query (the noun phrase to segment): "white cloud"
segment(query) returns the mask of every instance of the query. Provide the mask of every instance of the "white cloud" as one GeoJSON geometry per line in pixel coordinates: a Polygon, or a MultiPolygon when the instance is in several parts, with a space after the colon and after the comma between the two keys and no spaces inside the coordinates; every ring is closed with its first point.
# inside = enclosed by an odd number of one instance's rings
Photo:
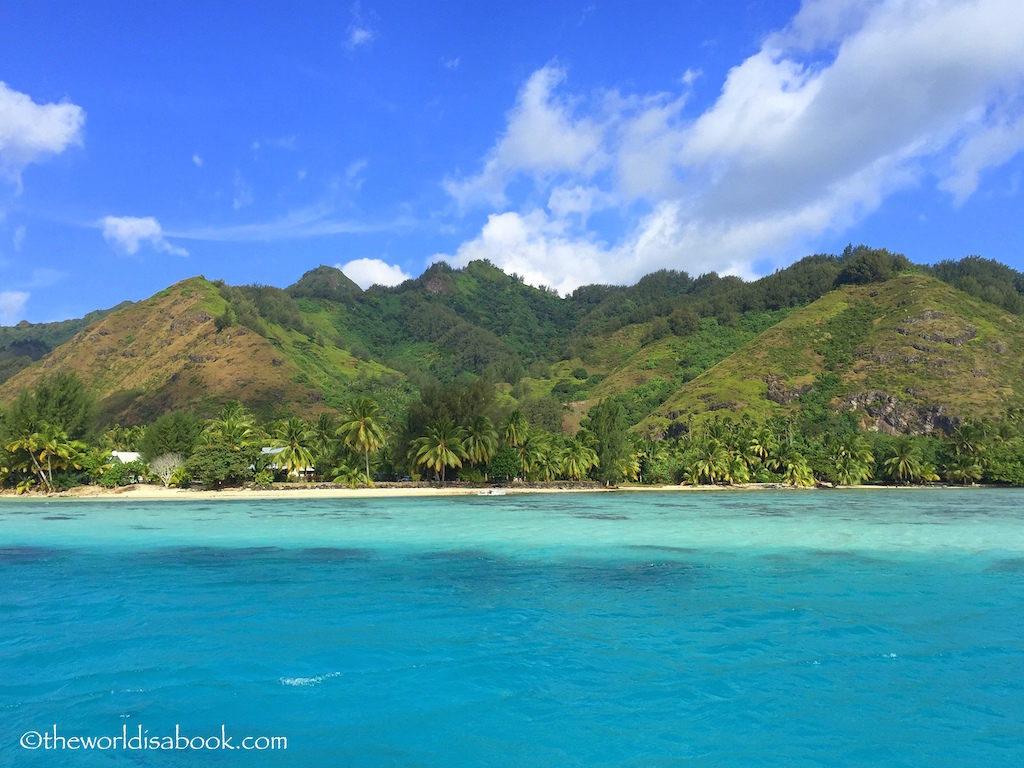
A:
{"type": "Polygon", "coordinates": [[[192,161],[196,166],[201,168],[203,165],[203,159],[197,154],[193,154],[192,161]]]}
{"type": "Polygon", "coordinates": [[[35,103],[30,96],[12,89],[0,80],[0,169],[20,184],[20,174],[25,167],[47,155],[59,154],[70,146],[82,144],[82,129],[86,115],[82,108],[69,102],[42,104],[35,103]]]}
{"type": "Polygon", "coordinates": [[[53,286],[60,282],[69,276],[67,272],[50,268],[45,267],[33,269],[31,279],[21,287],[36,288],[44,288],[53,286]]]}
{"type": "Polygon", "coordinates": [[[603,150],[603,128],[588,117],[575,118],[573,101],[556,97],[552,90],[567,78],[565,71],[551,64],[533,73],[520,92],[515,107],[509,112],[507,129],[487,158],[480,174],[465,180],[447,180],[444,187],[462,206],[484,200],[499,204],[503,202],[505,187],[517,174],[526,173],[539,177],[550,177],[560,173],[571,173],[589,177],[607,163],[603,150]]]}
{"type": "Polygon", "coordinates": [[[349,50],[353,50],[358,47],[370,43],[374,38],[374,32],[368,28],[351,25],[348,30],[349,34],[347,42],[347,46],[349,50]]]}
{"type": "Polygon", "coordinates": [[[460,64],[460,57],[454,57],[452,58],[443,58],[441,61],[442,66],[450,71],[454,71],[457,70],[460,64]]]}
{"type": "Polygon", "coordinates": [[[506,126],[475,177],[446,181],[446,189],[461,206],[486,202],[497,208],[479,235],[459,248],[451,260],[461,264],[476,254],[560,290],[593,280],[630,281],[658,267],[751,274],[756,260],[785,258],[821,233],[842,231],[875,209],[894,191],[935,181],[959,203],[975,191],[984,170],[1002,164],[1024,149],[1024,16],[1017,0],[806,0],[787,27],[767,37],[761,49],[729,70],[718,99],[700,115],[686,116],[686,94],[700,71],[688,70],[678,94],[623,95],[613,91],[589,99],[564,93],[566,73],[550,64],[534,73],[522,87],[506,126]],[[593,206],[614,206],[624,234],[605,246],[585,226],[593,206]],[[548,195],[547,211],[535,207],[532,196],[506,200],[510,182],[524,175],[548,195]]]}
{"type": "Polygon", "coordinates": [[[576,185],[572,187],[567,186],[554,188],[549,197],[547,207],[557,218],[564,219],[574,214],[579,216],[583,226],[592,212],[615,206],[618,198],[593,186],[576,185]]]}
{"type": "Polygon", "coordinates": [[[13,235],[12,242],[15,251],[19,253],[26,237],[26,227],[22,225],[15,228],[13,235]]]}
{"type": "Polygon", "coordinates": [[[349,164],[345,172],[346,183],[348,187],[357,191],[361,190],[365,179],[364,172],[368,165],[368,161],[365,158],[356,160],[349,164]]]}
{"type": "Polygon", "coordinates": [[[357,1],[352,7],[352,21],[347,29],[346,49],[351,53],[361,46],[370,44],[375,38],[376,34],[365,22],[361,10],[360,5],[357,1]]]}
{"type": "Polygon", "coordinates": [[[684,85],[689,87],[701,77],[703,73],[701,69],[687,68],[679,81],[684,85]]]}
{"type": "Polygon", "coordinates": [[[344,234],[360,234],[373,232],[392,231],[408,227],[410,222],[404,219],[381,223],[368,223],[337,218],[333,207],[326,205],[318,205],[291,211],[285,215],[268,221],[217,227],[202,227],[178,230],[165,233],[167,237],[212,242],[274,242],[344,234]]]}
{"type": "Polygon", "coordinates": [[[982,171],[1003,164],[1019,153],[1024,145],[1024,116],[1014,119],[1003,118],[991,123],[987,122],[965,140],[958,153],[952,160],[952,174],[940,182],[940,189],[952,193],[957,204],[963,203],[978,187],[982,171]]]}
{"type": "Polygon", "coordinates": [[[25,305],[30,297],[30,293],[21,291],[0,291],[0,324],[11,324],[22,316],[25,305]]]}
{"type": "Polygon", "coordinates": [[[360,258],[350,261],[343,265],[334,265],[339,269],[350,279],[365,290],[375,284],[390,286],[398,285],[407,280],[411,279],[411,275],[406,273],[396,265],[390,265],[379,259],[360,258]]]}
{"type": "Polygon", "coordinates": [[[154,217],[121,217],[107,216],[101,221],[104,238],[112,245],[129,255],[134,255],[139,249],[141,244],[147,242],[157,251],[180,256],[187,256],[188,252],[184,249],[170,244],[165,238],[159,222],[154,217]]]}
{"type": "Polygon", "coordinates": [[[245,182],[240,171],[236,171],[234,177],[234,183],[235,193],[233,199],[233,209],[239,210],[251,204],[254,199],[252,187],[245,182]]]}

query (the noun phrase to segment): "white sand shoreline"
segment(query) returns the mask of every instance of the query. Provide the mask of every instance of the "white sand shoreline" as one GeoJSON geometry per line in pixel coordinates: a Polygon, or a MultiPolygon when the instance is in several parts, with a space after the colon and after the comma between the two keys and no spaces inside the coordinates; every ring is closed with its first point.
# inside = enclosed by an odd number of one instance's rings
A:
{"type": "MultiPolygon", "coordinates": [[[[231,488],[219,490],[206,490],[167,488],[156,485],[136,485],[113,489],[85,486],[49,495],[38,493],[16,495],[8,491],[0,491],[0,501],[43,501],[48,500],[119,501],[260,500],[276,499],[399,498],[407,497],[432,498],[485,495],[493,487],[473,486],[411,486],[393,485],[369,488],[283,486],[269,489],[253,488],[231,488]]],[[[836,490],[840,491],[869,490],[976,489],[988,486],[892,486],[866,485],[830,488],[802,488],[777,484],[748,483],[730,486],[648,485],[626,485],[609,488],[594,486],[567,487],[561,486],[513,485],[496,488],[508,495],[585,493],[704,492],[795,491],[836,490]]]]}

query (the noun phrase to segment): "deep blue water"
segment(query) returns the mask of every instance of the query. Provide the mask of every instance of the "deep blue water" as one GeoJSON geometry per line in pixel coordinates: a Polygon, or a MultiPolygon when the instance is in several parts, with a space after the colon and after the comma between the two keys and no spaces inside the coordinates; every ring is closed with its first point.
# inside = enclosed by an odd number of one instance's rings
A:
{"type": "Polygon", "coordinates": [[[0,505],[0,764],[35,766],[190,765],[612,766],[747,765],[1011,766],[1024,764],[1024,494],[1015,490],[971,493],[914,492],[583,495],[434,500],[115,504],[10,502],[0,505]],[[63,736],[136,734],[139,724],[151,735],[220,736],[287,736],[287,751],[175,752],[28,750],[18,745],[23,733],[50,729],[63,736]]]}

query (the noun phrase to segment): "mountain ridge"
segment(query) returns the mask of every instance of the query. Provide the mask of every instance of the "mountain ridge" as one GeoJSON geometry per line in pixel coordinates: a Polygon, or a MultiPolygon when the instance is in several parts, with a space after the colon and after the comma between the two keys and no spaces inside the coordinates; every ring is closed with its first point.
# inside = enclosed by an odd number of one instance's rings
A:
{"type": "Polygon", "coordinates": [[[188,408],[204,416],[236,398],[262,414],[316,416],[362,394],[375,397],[389,416],[400,417],[417,391],[428,384],[483,376],[495,382],[506,406],[543,401],[565,407],[565,428],[574,432],[588,407],[603,399],[619,399],[642,434],[669,435],[702,414],[726,411],[762,416],[816,407],[826,388],[831,410],[863,410],[868,428],[912,431],[948,428],[962,417],[991,415],[1022,398],[1024,382],[1011,361],[1024,353],[1020,272],[977,257],[916,268],[901,255],[858,246],[839,256],[815,255],[757,281],[663,270],[628,286],[585,286],[567,297],[532,287],[483,260],[457,270],[442,262],[398,286],[361,289],[336,268],[320,265],[283,290],[270,286],[233,286],[199,277],[185,279],[144,300],[107,310],[0,386],[0,399],[5,400],[61,367],[78,372],[98,399],[103,423],[141,423],[169,410],[188,408]],[[952,345],[971,326],[975,335],[952,345]],[[952,355],[945,372],[938,363],[952,355]]]}

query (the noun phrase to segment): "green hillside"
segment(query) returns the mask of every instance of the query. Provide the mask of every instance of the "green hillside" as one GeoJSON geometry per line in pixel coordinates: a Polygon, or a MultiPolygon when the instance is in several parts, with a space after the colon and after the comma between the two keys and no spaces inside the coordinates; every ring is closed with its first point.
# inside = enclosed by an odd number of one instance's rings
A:
{"type": "Polygon", "coordinates": [[[534,420],[575,433],[591,406],[605,399],[623,405],[627,424],[649,435],[674,434],[711,414],[813,413],[857,409],[864,426],[885,431],[944,430],[964,417],[999,414],[1024,394],[1019,366],[1023,276],[1003,265],[974,257],[924,268],[888,251],[857,247],[838,255],[815,254],[758,281],[662,270],[630,286],[585,286],[566,297],[534,287],[482,260],[459,270],[440,262],[401,286],[361,289],[337,269],[321,265],[285,289],[262,285],[232,286],[199,278],[183,281],[145,300],[64,323],[0,329],[0,365],[18,374],[0,384],[0,399],[7,401],[51,371],[66,369],[79,373],[97,399],[101,423],[144,423],[167,411],[188,408],[205,417],[235,398],[266,418],[337,411],[359,395],[374,397],[388,418],[400,421],[424,388],[482,378],[494,385],[498,405],[507,411],[519,407],[534,420]]]}
{"type": "Polygon", "coordinates": [[[681,388],[642,422],[640,429],[647,434],[670,434],[721,411],[762,420],[778,412],[791,414],[825,408],[834,411],[854,411],[863,427],[892,433],[948,431],[951,425],[966,417],[996,417],[1024,401],[1024,374],[1019,363],[1024,352],[1024,320],[926,275],[907,274],[879,284],[845,286],[796,311],[681,388]]]}

